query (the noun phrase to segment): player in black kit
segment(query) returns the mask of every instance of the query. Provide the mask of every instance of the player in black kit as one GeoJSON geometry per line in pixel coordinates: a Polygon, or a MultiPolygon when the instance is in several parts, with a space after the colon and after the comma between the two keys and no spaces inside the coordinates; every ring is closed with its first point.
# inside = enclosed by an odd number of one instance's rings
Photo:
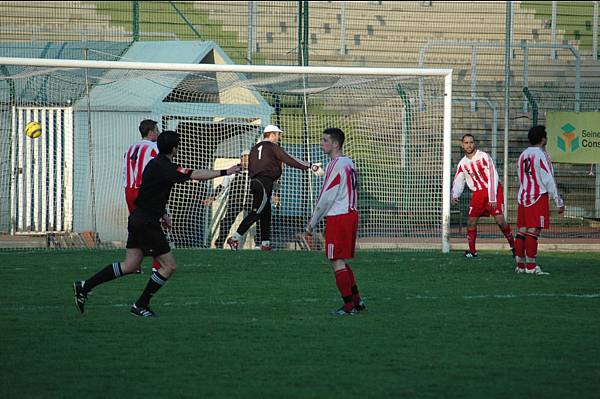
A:
{"type": "Polygon", "coordinates": [[[232,250],[237,250],[241,239],[253,224],[260,219],[261,250],[271,250],[270,236],[271,232],[271,199],[274,183],[282,176],[282,164],[284,163],[292,167],[303,170],[310,170],[317,175],[323,175],[323,170],[319,164],[309,164],[298,160],[286,153],[278,144],[282,131],[276,125],[269,125],[264,128],[263,141],[259,142],[251,149],[249,157],[249,166],[250,190],[253,196],[252,209],[239,226],[236,232],[226,241],[232,250]]]}
{"type": "Polygon", "coordinates": [[[233,166],[225,170],[192,170],[183,168],[172,162],[173,158],[177,153],[179,142],[179,135],[173,131],[164,131],[158,138],[157,142],[159,153],[157,157],[149,162],[143,172],[142,183],[135,204],[135,208],[129,217],[126,259],[122,262],[113,262],[88,279],[74,282],[75,303],[78,310],[83,313],[88,293],[98,285],[135,272],[139,269],[144,256],[152,256],[161,264],[160,270],[153,272],[143,293],[130,309],[132,315],[144,317],[153,317],[157,315],[148,307],[152,297],[166,282],[176,269],[176,262],[161,226],[170,228],[170,220],[167,216],[166,207],[172,186],[176,183],[181,183],[191,180],[207,180],[222,176],[239,173],[240,165],[233,166]]]}

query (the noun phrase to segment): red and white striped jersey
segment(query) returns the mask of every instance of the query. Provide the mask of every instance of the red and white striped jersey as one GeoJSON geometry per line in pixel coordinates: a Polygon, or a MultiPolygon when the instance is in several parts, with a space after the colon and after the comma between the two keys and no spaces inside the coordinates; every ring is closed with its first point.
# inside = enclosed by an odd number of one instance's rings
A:
{"type": "Polygon", "coordinates": [[[493,161],[488,154],[477,149],[474,155],[470,160],[466,155],[459,162],[453,183],[452,192],[452,198],[459,198],[464,189],[465,182],[471,191],[488,190],[488,202],[496,202],[499,177],[493,161]]]}
{"type": "Polygon", "coordinates": [[[544,193],[548,193],[554,200],[558,208],[563,207],[564,203],[557,190],[551,159],[545,151],[539,147],[528,147],[520,156],[518,160],[518,176],[520,184],[517,200],[519,204],[527,207],[536,203],[544,193]]]}
{"type": "Polygon", "coordinates": [[[313,215],[308,226],[312,229],[317,225],[323,216],[330,216],[346,214],[357,210],[357,203],[358,177],[354,163],[349,157],[343,156],[339,156],[330,161],[326,169],[325,178],[313,215]]]}
{"type": "Polygon", "coordinates": [[[140,188],[142,181],[142,176],[144,169],[150,160],[154,158],[158,155],[158,148],[156,142],[148,140],[142,140],[137,143],[130,146],[124,155],[123,164],[123,180],[125,188],[140,188]]]}

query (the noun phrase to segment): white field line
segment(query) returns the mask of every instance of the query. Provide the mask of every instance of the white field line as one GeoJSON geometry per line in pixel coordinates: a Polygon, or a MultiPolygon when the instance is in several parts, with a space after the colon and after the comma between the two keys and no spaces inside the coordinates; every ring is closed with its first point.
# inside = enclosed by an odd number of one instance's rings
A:
{"type": "MultiPolygon", "coordinates": [[[[600,299],[600,293],[582,293],[578,294],[562,293],[542,293],[512,294],[509,293],[505,294],[488,294],[453,296],[408,295],[403,298],[408,301],[431,300],[435,301],[442,300],[470,300],[505,299],[540,298],[567,299],[600,299]]],[[[225,299],[209,298],[199,298],[195,300],[187,300],[180,302],[161,302],[158,300],[154,303],[158,307],[186,307],[205,306],[209,305],[216,306],[235,306],[258,305],[283,305],[290,304],[274,300],[255,300],[249,299],[237,300],[233,299],[229,300],[225,299]]],[[[57,310],[69,307],[74,307],[72,302],[68,304],[46,305],[5,305],[0,308],[0,314],[15,311],[23,311],[30,310],[34,311],[49,310],[57,310]]],[[[336,298],[327,299],[323,298],[304,298],[291,301],[291,303],[298,304],[331,303],[338,303],[340,300],[336,298]]],[[[93,301],[87,303],[93,312],[93,308],[126,308],[130,307],[132,303],[103,304],[93,301]]],[[[398,298],[365,298],[368,304],[375,306],[377,303],[397,301],[398,298]]]]}

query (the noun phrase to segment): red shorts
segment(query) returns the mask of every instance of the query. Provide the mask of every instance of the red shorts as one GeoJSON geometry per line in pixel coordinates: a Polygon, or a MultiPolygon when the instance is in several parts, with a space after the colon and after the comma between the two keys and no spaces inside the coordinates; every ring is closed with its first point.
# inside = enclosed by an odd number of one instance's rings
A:
{"type": "Polygon", "coordinates": [[[125,196],[129,212],[130,215],[135,208],[135,199],[136,201],[138,195],[139,189],[133,188],[125,188],[125,196]]]}
{"type": "Polygon", "coordinates": [[[487,190],[480,190],[473,192],[470,203],[468,217],[483,217],[500,215],[504,215],[504,201],[502,185],[498,184],[496,200],[496,207],[494,210],[490,205],[487,190]]]}
{"type": "Polygon", "coordinates": [[[326,257],[331,260],[344,259],[349,259],[354,257],[358,228],[358,212],[354,211],[346,214],[331,216],[326,217],[325,239],[326,245],[326,257]]]}
{"type": "Polygon", "coordinates": [[[549,198],[547,193],[544,193],[536,203],[530,206],[526,207],[520,204],[518,205],[517,228],[523,227],[530,228],[540,228],[547,229],[550,227],[549,220],[549,198]]]}

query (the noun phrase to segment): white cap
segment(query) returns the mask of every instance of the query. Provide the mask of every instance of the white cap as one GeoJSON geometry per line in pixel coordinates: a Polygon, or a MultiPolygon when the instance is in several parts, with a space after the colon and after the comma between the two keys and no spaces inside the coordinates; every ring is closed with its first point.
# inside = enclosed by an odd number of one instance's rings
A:
{"type": "Polygon", "coordinates": [[[240,156],[246,156],[250,154],[250,150],[244,150],[241,154],[240,156]]]}
{"type": "Polygon", "coordinates": [[[283,132],[280,128],[275,125],[267,125],[264,129],[263,133],[276,132],[282,133],[283,132]]]}

